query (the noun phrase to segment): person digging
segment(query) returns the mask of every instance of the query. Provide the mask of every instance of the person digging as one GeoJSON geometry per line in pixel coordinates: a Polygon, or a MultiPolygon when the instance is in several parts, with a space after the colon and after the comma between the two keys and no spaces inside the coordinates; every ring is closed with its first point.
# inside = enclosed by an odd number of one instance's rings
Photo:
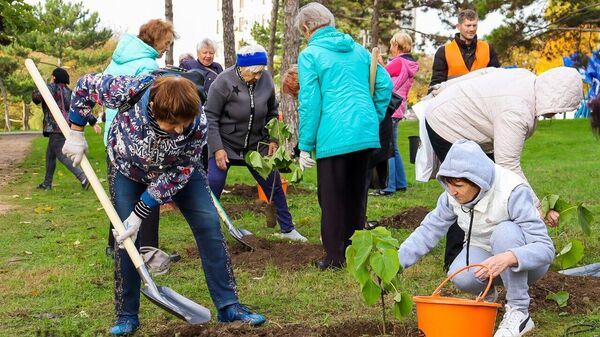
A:
{"type": "MultiPolygon", "coordinates": [[[[439,196],[436,208],[427,215],[420,225],[401,245],[398,252],[401,265],[405,268],[412,266],[435,247],[455,221],[467,234],[462,250],[449,267],[448,275],[469,264],[482,264],[488,268],[471,268],[466,272],[459,274],[451,280],[460,290],[475,294],[481,294],[486,287],[488,277],[494,277],[494,285],[503,285],[506,289],[506,299],[505,314],[494,336],[499,337],[521,336],[534,328],[534,323],[528,312],[530,301],[528,286],[542,277],[547,271],[555,253],[553,244],[546,227],[534,204],[531,189],[524,179],[515,173],[494,163],[475,142],[462,139],[453,144],[439,170],[437,178],[445,191],[439,196]]],[[[497,294],[495,288],[485,299],[495,301],[497,294]]]]}

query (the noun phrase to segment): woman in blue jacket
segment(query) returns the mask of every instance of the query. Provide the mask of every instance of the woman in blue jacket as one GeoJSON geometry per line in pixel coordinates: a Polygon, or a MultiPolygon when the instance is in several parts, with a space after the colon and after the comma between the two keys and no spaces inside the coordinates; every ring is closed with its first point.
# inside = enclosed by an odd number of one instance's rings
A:
{"type": "Polygon", "coordinates": [[[302,169],[313,166],[315,162],[311,158],[311,152],[316,151],[319,202],[322,211],[321,234],[326,256],[324,260],[317,262],[317,267],[322,269],[342,267],[345,262],[345,250],[354,231],[363,228],[366,214],[368,158],[371,151],[380,147],[379,124],[383,119],[392,93],[392,81],[384,68],[378,65],[373,96],[369,89],[369,73],[371,57],[368,51],[349,36],[336,30],[334,17],[328,9],[319,3],[313,2],[301,8],[296,18],[297,27],[308,41],[308,45],[299,55],[298,63],[299,85],[299,135],[300,165],[302,169]]]}
{"type": "MultiPolygon", "coordinates": [[[[159,66],[155,59],[161,58],[171,45],[176,35],[172,23],[158,19],[152,19],[140,27],[138,35],[124,34],[113,53],[111,62],[104,72],[105,74],[135,76],[147,74],[158,69],[159,66]]],[[[159,247],[158,231],[159,229],[159,210],[155,209],[144,221],[143,226],[143,237],[142,246],[159,247]]],[[[105,113],[106,120],[104,136],[104,142],[107,143],[110,127],[118,111],[108,108],[105,113]]],[[[108,255],[113,255],[114,247],[114,238],[109,229],[108,241],[108,245],[106,249],[108,255]]],[[[114,182],[109,170],[109,176],[110,188],[112,188],[114,182]]]]}

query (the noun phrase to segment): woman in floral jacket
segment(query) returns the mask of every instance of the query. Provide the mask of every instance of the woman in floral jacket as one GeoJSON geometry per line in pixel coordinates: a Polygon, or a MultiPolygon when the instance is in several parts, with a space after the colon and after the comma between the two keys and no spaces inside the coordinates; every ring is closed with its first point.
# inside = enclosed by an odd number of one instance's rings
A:
{"type": "MultiPolygon", "coordinates": [[[[71,132],[62,151],[78,165],[87,149],[87,144],[83,135],[83,124],[95,104],[103,104],[109,108],[116,108],[130,101],[130,97],[142,97],[131,108],[117,115],[109,134],[107,148],[111,169],[115,170],[115,187],[112,195],[116,209],[127,230],[123,235],[116,236],[116,242],[120,244],[130,236],[138,248],[140,241],[137,235],[141,223],[151,210],[172,199],[182,212],[194,234],[210,294],[218,311],[218,318],[220,322],[243,321],[253,325],[260,325],[266,320],[263,316],[252,312],[239,303],[233,273],[216,211],[212,204],[205,175],[201,169],[201,151],[206,142],[207,122],[195,86],[189,80],[173,76],[156,77],[148,76],[133,77],[90,74],[81,78],[75,87],[70,109],[71,132]]],[[[124,249],[119,249],[115,256],[115,303],[117,320],[110,332],[115,335],[125,335],[133,333],[139,327],[140,279],[132,262],[124,249]]]]}

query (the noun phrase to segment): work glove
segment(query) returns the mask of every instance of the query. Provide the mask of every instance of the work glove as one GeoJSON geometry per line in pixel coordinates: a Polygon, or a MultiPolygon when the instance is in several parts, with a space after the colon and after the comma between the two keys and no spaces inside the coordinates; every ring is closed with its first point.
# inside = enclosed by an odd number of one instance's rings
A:
{"type": "Polygon", "coordinates": [[[83,131],[70,130],[70,133],[65,142],[62,149],[62,153],[66,156],[73,161],[73,166],[79,166],[79,165],[85,154],[87,154],[88,146],[87,142],[84,135],[83,131]]]}
{"type": "Polygon", "coordinates": [[[305,151],[301,151],[300,154],[298,162],[299,162],[300,169],[303,171],[307,168],[311,168],[311,167],[315,166],[316,162],[312,159],[310,153],[305,151]]]}
{"type": "Polygon", "coordinates": [[[123,224],[126,230],[123,234],[119,235],[116,229],[112,229],[113,236],[115,237],[115,240],[118,244],[120,249],[124,249],[123,243],[127,238],[131,238],[135,242],[142,222],[141,218],[133,212],[132,212],[128,218],[123,222],[123,224]]]}

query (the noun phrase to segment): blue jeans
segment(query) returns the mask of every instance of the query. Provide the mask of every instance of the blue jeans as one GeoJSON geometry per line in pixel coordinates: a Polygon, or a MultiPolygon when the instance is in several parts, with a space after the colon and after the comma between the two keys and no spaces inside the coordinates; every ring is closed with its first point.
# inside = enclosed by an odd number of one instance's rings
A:
{"type": "MultiPolygon", "coordinates": [[[[221,231],[219,220],[215,207],[213,206],[204,174],[197,169],[186,185],[172,198],[187,221],[193,233],[201,259],[207,285],[214,304],[218,309],[238,302],[234,276],[224,237],[221,231]]],[[[140,302],[140,277],[125,249],[118,249],[115,255],[114,273],[115,281],[115,309],[117,317],[132,316],[138,317],[140,302]]],[[[147,185],[132,180],[117,172],[115,178],[115,184],[113,194],[116,211],[121,219],[126,219],[133,210],[141,195],[146,190],[147,185]]],[[[139,230],[135,244],[139,250],[142,230],[139,230]]]]}
{"type": "MultiPolygon", "coordinates": [[[[272,201],[275,206],[277,216],[277,220],[283,233],[287,233],[295,229],[292,221],[292,217],[288,207],[286,197],[282,187],[280,175],[279,171],[273,171],[266,179],[262,178],[260,174],[250,167],[246,166],[256,181],[261,187],[268,199],[270,197],[273,184],[273,179],[275,179],[274,190],[272,201]]],[[[238,165],[238,160],[234,163],[230,162],[227,167],[227,170],[223,171],[216,165],[216,161],[214,157],[209,159],[208,166],[208,179],[210,187],[216,197],[220,199],[221,193],[224,187],[228,171],[232,164],[238,165]]]]}
{"type": "Polygon", "coordinates": [[[398,125],[401,119],[394,119],[392,121],[393,133],[394,157],[389,158],[388,163],[388,171],[389,171],[387,183],[387,187],[382,191],[394,193],[399,189],[403,189],[407,188],[407,181],[404,169],[402,158],[401,158],[398,146],[398,125]]]}

